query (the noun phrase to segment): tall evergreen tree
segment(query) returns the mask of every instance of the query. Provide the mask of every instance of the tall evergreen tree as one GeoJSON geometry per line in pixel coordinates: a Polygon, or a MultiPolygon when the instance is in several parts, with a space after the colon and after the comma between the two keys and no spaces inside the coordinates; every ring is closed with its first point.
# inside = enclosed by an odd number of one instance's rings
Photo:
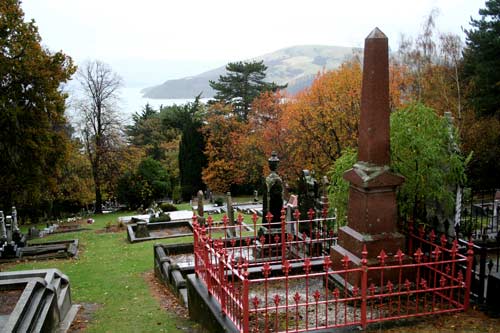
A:
{"type": "Polygon", "coordinates": [[[464,74],[469,83],[469,97],[474,108],[479,116],[495,116],[500,119],[500,8],[500,0],[488,0],[485,4],[486,8],[478,10],[481,17],[479,20],[471,19],[471,24],[473,29],[466,31],[466,48],[464,51],[464,74]]]}
{"type": "Polygon", "coordinates": [[[210,85],[216,92],[215,101],[233,105],[234,112],[241,120],[246,121],[249,113],[252,101],[263,92],[270,91],[274,92],[280,89],[284,89],[288,85],[279,85],[273,82],[269,83],[264,81],[266,74],[267,66],[264,65],[263,61],[253,61],[251,62],[241,62],[229,63],[226,67],[227,75],[220,76],[217,82],[210,80],[210,85]]]}
{"type": "Polygon", "coordinates": [[[42,201],[50,201],[53,193],[57,192],[57,174],[64,159],[69,137],[65,131],[67,122],[64,115],[66,94],[61,89],[62,84],[68,81],[75,70],[71,58],[61,52],[53,53],[41,46],[41,39],[34,21],[24,22],[24,15],[18,0],[1,0],[0,5],[0,79],[0,154],[2,162],[0,164],[0,205],[5,205],[2,209],[9,209],[14,204],[23,210],[22,215],[27,216],[26,208],[34,214],[42,201]]]}
{"type": "Polygon", "coordinates": [[[165,126],[179,129],[181,133],[181,140],[179,146],[179,166],[181,193],[183,200],[188,200],[200,189],[204,190],[205,186],[202,180],[202,170],[206,165],[206,158],[204,154],[205,144],[203,134],[201,133],[203,109],[203,105],[199,102],[200,96],[197,96],[193,103],[189,103],[183,106],[173,106],[162,109],[163,123],[165,126]]]}

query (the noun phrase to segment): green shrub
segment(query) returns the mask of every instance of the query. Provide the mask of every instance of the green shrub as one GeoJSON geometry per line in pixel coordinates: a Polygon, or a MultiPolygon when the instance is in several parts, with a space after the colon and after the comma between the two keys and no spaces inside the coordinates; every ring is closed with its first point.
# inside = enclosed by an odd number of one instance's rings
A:
{"type": "MultiPolygon", "coordinates": [[[[391,170],[405,176],[405,182],[398,188],[397,197],[400,216],[411,218],[416,221],[425,223],[433,217],[440,215],[450,219],[454,213],[454,202],[456,185],[465,183],[465,167],[470,157],[466,159],[453,149],[455,135],[449,135],[455,131],[447,122],[445,118],[439,116],[435,111],[420,104],[415,104],[391,114],[391,170]]],[[[341,157],[337,160],[330,171],[329,201],[332,207],[337,208],[339,226],[345,225],[348,201],[349,183],[343,179],[343,173],[352,167],[357,158],[356,150],[345,150],[341,157]]]]}
{"type": "Polygon", "coordinates": [[[343,174],[348,170],[352,168],[357,158],[357,151],[353,149],[346,149],[342,155],[335,162],[329,174],[330,183],[329,190],[329,202],[332,209],[337,209],[337,226],[343,226],[347,224],[346,216],[347,216],[348,195],[349,189],[349,183],[343,179],[343,174]]]}
{"type": "Polygon", "coordinates": [[[157,218],[153,217],[149,219],[149,223],[166,222],[172,221],[169,214],[163,214],[158,217],[157,218]]]}
{"type": "Polygon", "coordinates": [[[159,206],[159,207],[163,212],[167,212],[176,211],[178,210],[176,206],[170,203],[161,203],[159,206]]]}
{"type": "Polygon", "coordinates": [[[174,187],[172,194],[172,199],[174,203],[180,203],[181,201],[181,189],[180,185],[178,185],[174,187]]]}
{"type": "Polygon", "coordinates": [[[215,205],[219,207],[223,206],[224,202],[223,198],[221,197],[219,197],[214,200],[215,205]]]}

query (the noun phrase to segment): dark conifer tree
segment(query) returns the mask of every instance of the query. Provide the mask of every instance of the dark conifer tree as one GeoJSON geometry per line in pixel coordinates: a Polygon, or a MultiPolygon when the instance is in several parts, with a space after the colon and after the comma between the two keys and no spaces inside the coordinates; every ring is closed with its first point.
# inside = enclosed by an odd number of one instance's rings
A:
{"type": "Polygon", "coordinates": [[[206,156],[204,155],[205,143],[203,135],[201,132],[203,107],[199,100],[201,96],[197,96],[193,103],[189,103],[183,106],[173,106],[162,109],[163,117],[163,123],[166,127],[170,127],[179,129],[181,133],[181,140],[179,146],[179,166],[181,193],[183,200],[189,200],[199,189],[204,190],[205,186],[201,177],[202,170],[206,165],[206,156]]]}
{"type": "Polygon", "coordinates": [[[253,100],[262,93],[268,91],[274,92],[280,89],[286,88],[286,85],[279,85],[273,82],[269,83],[264,81],[267,68],[262,61],[253,61],[251,62],[241,62],[229,63],[226,67],[227,75],[220,76],[218,82],[210,81],[210,86],[216,91],[215,102],[220,102],[233,105],[234,112],[241,120],[246,121],[253,100]]]}
{"type": "Polygon", "coordinates": [[[464,75],[469,84],[469,100],[479,116],[495,116],[500,119],[500,0],[488,0],[485,4],[486,8],[478,10],[482,18],[478,20],[471,19],[472,30],[466,30],[466,47],[464,51],[464,75]]]}

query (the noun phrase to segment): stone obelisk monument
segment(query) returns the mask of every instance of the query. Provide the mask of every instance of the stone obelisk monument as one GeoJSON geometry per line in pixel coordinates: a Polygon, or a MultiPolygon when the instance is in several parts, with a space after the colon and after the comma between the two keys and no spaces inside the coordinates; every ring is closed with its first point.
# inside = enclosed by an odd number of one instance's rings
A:
{"type": "Polygon", "coordinates": [[[361,265],[362,252],[365,244],[368,252],[368,264],[376,264],[379,253],[383,249],[389,257],[393,256],[399,248],[404,249],[405,237],[397,231],[397,218],[396,187],[403,183],[404,177],[390,172],[390,131],[388,40],[384,33],[376,27],[365,40],[362,89],[358,147],[358,162],[344,174],[344,179],[350,182],[348,212],[348,225],[339,229],[338,245],[334,246],[331,253],[334,269],[342,267],[340,261],[346,255],[354,265],[361,265]]]}

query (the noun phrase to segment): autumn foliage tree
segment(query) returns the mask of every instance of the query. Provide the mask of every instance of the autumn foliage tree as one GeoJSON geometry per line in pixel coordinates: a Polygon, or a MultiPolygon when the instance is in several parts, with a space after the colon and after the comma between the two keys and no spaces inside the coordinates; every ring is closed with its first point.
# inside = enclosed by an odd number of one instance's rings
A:
{"type": "Polygon", "coordinates": [[[58,174],[65,160],[69,137],[66,131],[65,102],[67,96],[62,89],[64,83],[68,81],[75,70],[71,58],[61,52],[52,52],[42,47],[39,33],[34,21],[25,22],[24,14],[18,0],[1,0],[0,5],[0,107],[2,114],[0,121],[0,155],[2,159],[0,166],[0,207],[8,211],[14,203],[20,210],[20,214],[25,216],[30,215],[35,218],[41,214],[40,207],[43,203],[53,200],[58,191],[58,174]]]}
{"type": "Polygon", "coordinates": [[[323,73],[319,75],[310,87],[299,93],[290,100],[287,106],[285,118],[288,126],[287,144],[293,147],[292,154],[286,158],[294,161],[295,166],[294,171],[298,177],[301,169],[315,170],[318,174],[325,174],[332,162],[340,156],[345,148],[355,146],[357,142],[360,107],[361,85],[361,64],[357,58],[343,64],[336,70],[323,73]]]}
{"type": "Polygon", "coordinates": [[[234,143],[237,136],[245,126],[233,113],[230,105],[215,104],[207,111],[206,124],[203,128],[205,139],[205,154],[208,164],[203,170],[202,175],[203,180],[212,191],[221,193],[225,193],[230,190],[232,184],[241,184],[245,182],[244,172],[238,166],[238,157],[237,148],[234,143]]]}
{"type": "MultiPolygon", "coordinates": [[[[276,151],[280,159],[280,174],[286,182],[293,187],[303,169],[314,170],[318,176],[325,176],[331,165],[346,149],[357,145],[361,89],[361,65],[359,59],[354,58],[341,65],[338,69],[318,74],[311,87],[291,97],[281,92],[264,92],[254,100],[246,123],[239,122],[227,106],[220,105],[216,108],[212,107],[206,128],[210,136],[208,140],[206,152],[209,164],[204,173],[204,179],[210,188],[226,191],[233,185],[251,184],[256,188],[268,171],[266,162],[272,151],[276,151]]],[[[405,100],[405,90],[408,85],[405,74],[405,66],[392,65],[390,73],[391,95],[391,107],[399,107],[405,100]]]]}
{"type": "Polygon", "coordinates": [[[405,67],[405,78],[408,89],[402,90],[406,92],[406,98],[433,108],[438,114],[442,115],[446,112],[451,112],[458,122],[460,128],[463,115],[464,82],[461,75],[463,43],[459,36],[451,33],[442,33],[436,30],[436,22],[439,12],[434,8],[425,19],[422,25],[422,29],[415,39],[403,36],[397,54],[393,59],[394,64],[405,67]]]}

